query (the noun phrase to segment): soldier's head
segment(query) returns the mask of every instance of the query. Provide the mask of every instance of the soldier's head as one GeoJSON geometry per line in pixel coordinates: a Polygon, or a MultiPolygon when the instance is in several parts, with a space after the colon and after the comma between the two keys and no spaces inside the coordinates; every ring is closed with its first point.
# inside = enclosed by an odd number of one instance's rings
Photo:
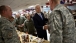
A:
{"type": "Polygon", "coordinates": [[[38,3],[35,7],[36,12],[39,13],[41,12],[41,8],[39,4],[38,3]]]}
{"type": "Polygon", "coordinates": [[[52,11],[56,6],[56,5],[60,4],[60,0],[49,0],[50,8],[52,11]]]}
{"type": "Polygon", "coordinates": [[[17,15],[16,13],[16,18],[19,18],[20,16],[19,12],[17,15]]]}
{"type": "Polygon", "coordinates": [[[31,15],[30,14],[26,14],[26,17],[29,21],[31,17],[31,15]]]}
{"type": "Polygon", "coordinates": [[[6,5],[1,5],[0,8],[0,12],[1,16],[9,18],[13,17],[12,16],[12,11],[10,7],[6,5]]]}

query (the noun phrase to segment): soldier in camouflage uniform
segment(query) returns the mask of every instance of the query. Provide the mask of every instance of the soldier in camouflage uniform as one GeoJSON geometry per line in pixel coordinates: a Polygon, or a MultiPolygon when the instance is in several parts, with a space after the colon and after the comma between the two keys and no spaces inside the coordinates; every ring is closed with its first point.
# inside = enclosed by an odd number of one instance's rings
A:
{"type": "Polygon", "coordinates": [[[73,17],[73,16],[70,12],[65,6],[60,4],[60,0],[50,0],[50,8],[52,11],[49,17],[49,24],[50,28],[49,26],[50,30],[50,43],[76,43],[76,34],[75,23],[73,17]]]}
{"type": "Polygon", "coordinates": [[[0,43],[20,43],[20,41],[17,33],[14,26],[10,21],[10,19],[12,16],[12,11],[10,7],[5,5],[1,5],[3,6],[0,6],[0,12],[1,16],[0,21],[0,43]]]}
{"type": "Polygon", "coordinates": [[[25,32],[27,32],[32,35],[35,35],[36,30],[35,29],[34,23],[32,19],[30,14],[26,14],[26,20],[24,22],[24,26],[25,32]]]}
{"type": "Polygon", "coordinates": [[[23,24],[25,20],[25,17],[21,16],[19,15],[21,14],[17,14],[16,17],[17,18],[16,21],[16,25],[18,30],[22,32],[24,32],[24,25],[23,24]]]}

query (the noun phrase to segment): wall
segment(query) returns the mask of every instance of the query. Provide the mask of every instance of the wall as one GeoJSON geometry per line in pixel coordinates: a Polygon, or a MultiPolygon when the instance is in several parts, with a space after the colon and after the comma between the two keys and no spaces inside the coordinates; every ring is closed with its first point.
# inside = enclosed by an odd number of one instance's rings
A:
{"type": "Polygon", "coordinates": [[[72,10],[76,10],[76,4],[72,5],[74,6],[68,6],[68,8],[70,8],[72,10]]]}

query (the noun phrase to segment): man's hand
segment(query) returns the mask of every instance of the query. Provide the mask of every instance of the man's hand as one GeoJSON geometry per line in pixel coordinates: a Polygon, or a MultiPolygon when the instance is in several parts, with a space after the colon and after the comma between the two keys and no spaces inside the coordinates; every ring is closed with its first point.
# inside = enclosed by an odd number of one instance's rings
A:
{"type": "Polygon", "coordinates": [[[44,25],[44,30],[48,29],[48,25],[44,25]]]}

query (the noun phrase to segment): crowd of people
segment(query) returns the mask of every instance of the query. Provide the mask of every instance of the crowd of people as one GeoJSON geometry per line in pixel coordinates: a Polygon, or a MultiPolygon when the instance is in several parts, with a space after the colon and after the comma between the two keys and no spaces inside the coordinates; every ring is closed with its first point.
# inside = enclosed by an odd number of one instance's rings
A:
{"type": "Polygon", "coordinates": [[[26,33],[36,36],[38,36],[40,38],[47,40],[47,35],[46,30],[49,30],[50,36],[50,43],[76,43],[76,35],[75,22],[72,14],[68,8],[61,4],[60,5],[60,0],[49,0],[50,8],[52,12],[49,14],[48,12],[47,15],[45,11],[44,13],[40,11],[42,10],[41,9],[40,5],[36,5],[35,8],[36,13],[35,13],[31,16],[29,13],[24,15],[24,16],[19,15],[21,14],[16,14],[14,19],[12,16],[12,11],[10,7],[10,6],[5,5],[1,5],[0,8],[0,16],[1,14],[0,23],[0,43],[20,43],[20,40],[16,30],[26,33]]]}

